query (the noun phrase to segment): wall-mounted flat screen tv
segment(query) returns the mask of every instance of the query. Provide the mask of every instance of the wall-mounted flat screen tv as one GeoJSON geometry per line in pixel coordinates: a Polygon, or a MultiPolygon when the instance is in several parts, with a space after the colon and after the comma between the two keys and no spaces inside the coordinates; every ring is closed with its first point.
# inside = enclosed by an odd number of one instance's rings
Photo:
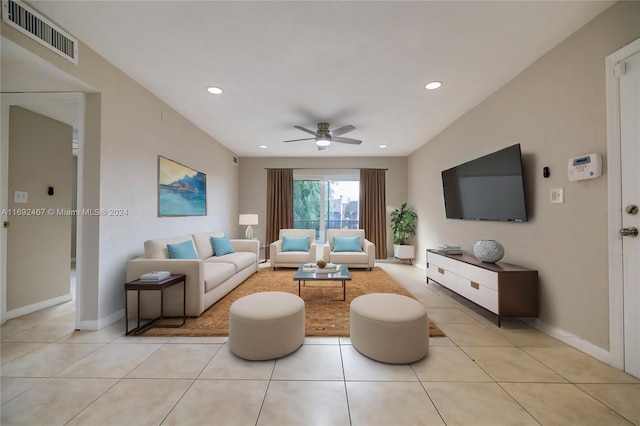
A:
{"type": "Polygon", "coordinates": [[[456,166],[442,172],[442,179],[446,217],[451,219],[502,221],[514,221],[523,222],[527,221],[527,215],[520,144],[516,144],[498,151],[456,166]]]}

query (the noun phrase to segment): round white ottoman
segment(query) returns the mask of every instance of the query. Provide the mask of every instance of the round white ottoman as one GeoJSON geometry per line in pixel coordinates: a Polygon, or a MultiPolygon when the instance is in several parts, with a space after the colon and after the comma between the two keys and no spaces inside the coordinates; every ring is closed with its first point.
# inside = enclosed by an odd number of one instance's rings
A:
{"type": "Polygon", "coordinates": [[[410,363],[421,359],[427,354],[429,345],[429,336],[427,310],[423,304],[409,297],[395,294],[383,293],[372,293],[355,298],[350,305],[350,336],[353,346],[357,351],[370,358],[382,362],[396,364],[410,363]]]}
{"type": "Polygon", "coordinates": [[[229,348],[235,355],[248,360],[266,360],[281,357],[295,351],[303,344],[305,335],[305,324],[304,301],[299,297],[290,293],[280,292],[263,292],[244,296],[231,304],[229,316],[229,348]]]}

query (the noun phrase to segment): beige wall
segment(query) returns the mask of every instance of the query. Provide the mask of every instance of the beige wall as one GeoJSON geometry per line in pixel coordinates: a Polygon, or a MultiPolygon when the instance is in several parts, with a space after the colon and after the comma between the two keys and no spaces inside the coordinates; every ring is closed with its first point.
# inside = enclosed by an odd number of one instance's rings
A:
{"type": "MultiPolygon", "coordinates": [[[[10,110],[9,133],[9,209],[28,209],[33,211],[71,209],[72,185],[72,156],[71,151],[72,127],[20,107],[12,106],[10,110]],[[28,193],[27,203],[15,203],[13,197],[14,191],[23,191],[28,193]],[[54,196],[47,195],[49,186],[54,187],[54,196]]],[[[7,312],[52,299],[70,294],[70,270],[71,216],[44,213],[35,215],[10,215],[7,236],[7,312]]]]}
{"type": "Polygon", "coordinates": [[[621,2],[612,7],[542,57],[518,76],[427,143],[409,157],[409,201],[414,204],[421,219],[418,225],[418,247],[423,265],[425,249],[444,243],[459,245],[469,251],[478,238],[494,238],[503,243],[506,252],[504,261],[539,270],[541,290],[540,320],[547,324],[572,333],[604,349],[609,347],[607,220],[607,173],[606,166],[602,177],[592,180],[569,182],[567,176],[568,158],[591,153],[601,153],[606,164],[605,57],[640,37],[640,2],[621,2]],[[522,145],[529,216],[529,223],[506,223],[445,220],[440,171],[515,143],[522,145]],[[565,204],[549,204],[549,189],[564,187],[565,204]],[[546,180],[542,175],[543,166],[550,166],[551,176],[546,180]]]}
{"type": "MultiPolygon", "coordinates": [[[[239,160],[240,178],[240,187],[238,204],[240,213],[259,213],[259,225],[254,227],[254,236],[264,244],[266,237],[266,194],[267,168],[293,168],[344,169],[374,168],[387,169],[386,178],[387,223],[389,224],[389,215],[392,210],[398,207],[407,200],[407,157],[362,157],[336,158],[262,157],[244,157],[239,160]]],[[[393,256],[392,240],[389,227],[387,236],[388,244],[388,256],[393,256]]],[[[237,227],[237,235],[242,237],[245,227],[237,227]]]]}
{"type": "Polygon", "coordinates": [[[79,43],[79,66],[74,65],[2,22],[0,26],[2,35],[27,49],[94,88],[96,93],[87,94],[86,105],[83,177],[84,185],[82,196],[85,208],[126,209],[129,213],[125,216],[85,217],[83,225],[81,296],[83,328],[99,328],[121,317],[124,304],[125,262],[143,252],[143,242],[148,239],[219,229],[231,234],[237,231],[238,168],[232,163],[232,153],[178,113],[82,43],[79,43]],[[157,155],[162,155],[207,174],[207,217],[158,218],[157,213],[157,155]]]}

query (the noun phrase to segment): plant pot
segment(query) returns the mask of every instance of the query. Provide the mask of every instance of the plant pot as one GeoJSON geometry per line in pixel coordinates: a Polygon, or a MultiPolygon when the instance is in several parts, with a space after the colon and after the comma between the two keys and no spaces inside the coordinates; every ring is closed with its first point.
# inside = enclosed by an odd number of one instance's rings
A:
{"type": "Polygon", "coordinates": [[[413,245],[394,245],[394,257],[400,259],[412,259],[414,258],[415,248],[413,245]]]}

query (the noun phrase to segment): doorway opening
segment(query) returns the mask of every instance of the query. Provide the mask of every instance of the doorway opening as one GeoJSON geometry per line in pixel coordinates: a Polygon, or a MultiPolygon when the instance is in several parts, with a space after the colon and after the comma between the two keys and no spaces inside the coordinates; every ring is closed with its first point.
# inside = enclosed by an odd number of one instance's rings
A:
{"type": "MultiPolygon", "coordinates": [[[[9,114],[11,106],[18,106],[49,118],[72,125],[74,136],[69,142],[69,150],[77,153],[77,163],[75,177],[76,190],[72,198],[75,202],[75,208],[82,212],[83,152],[85,104],[84,94],[80,92],[68,92],[66,93],[14,93],[2,95],[2,131],[0,145],[1,156],[0,167],[0,201],[3,206],[8,206],[9,197],[14,198],[14,194],[9,194],[9,114]]],[[[0,322],[4,323],[8,320],[67,301],[69,296],[56,297],[25,305],[7,311],[7,284],[8,254],[8,228],[11,218],[3,214],[2,218],[3,226],[1,230],[0,253],[0,285],[2,295],[1,299],[0,322]]],[[[71,252],[66,264],[70,272],[69,293],[75,304],[75,328],[80,329],[81,310],[82,272],[82,216],[78,214],[75,218],[74,231],[68,238],[75,240],[75,263],[71,252]]]]}

